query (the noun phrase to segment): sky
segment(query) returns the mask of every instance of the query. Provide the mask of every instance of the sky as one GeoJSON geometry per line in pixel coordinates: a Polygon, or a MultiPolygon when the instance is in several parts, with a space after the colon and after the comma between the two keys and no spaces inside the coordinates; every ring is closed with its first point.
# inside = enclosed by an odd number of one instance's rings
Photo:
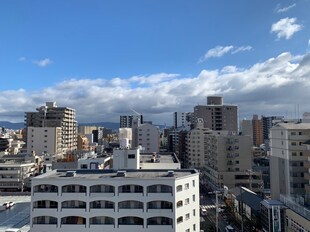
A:
{"type": "Polygon", "coordinates": [[[33,111],[47,101],[56,101],[58,106],[65,106],[76,109],[78,122],[118,122],[120,115],[134,115],[132,109],[144,115],[144,119],[159,124],[172,125],[172,112],[192,112],[195,105],[206,105],[206,96],[215,95],[224,96],[224,103],[238,105],[240,118],[251,118],[252,114],[265,115],[282,115],[289,118],[301,116],[303,112],[310,111],[309,101],[310,97],[310,0],[233,0],[133,0],[129,1],[117,0],[70,0],[62,1],[32,0],[27,1],[3,0],[0,4],[0,121],[23,122],[24,111],[33,111]]]}

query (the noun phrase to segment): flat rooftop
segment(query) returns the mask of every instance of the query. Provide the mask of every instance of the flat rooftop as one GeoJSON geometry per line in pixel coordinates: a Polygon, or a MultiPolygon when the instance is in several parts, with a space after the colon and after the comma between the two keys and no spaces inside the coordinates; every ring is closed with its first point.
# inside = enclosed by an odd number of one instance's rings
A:
{"type": "Polygon", "coordinates": [[[117,176],[118,170],[114,170],[110,169],[111,170],[70,170],[76,174],[72,176],[66,176],[68,170],[55,170],[38,176],[33,179],[46,179],[44,178],[61,180],[62,179],[65,181],[69,179],[85,179],[92,180],[105,178],[122,179],[128,178],[141,179],[157,179],[155,178],[161,179],[165,178],[175,179],[198,173],[198,171],[194,169],[177,169],[173,170],[169,169],[165,170],[161,169],[153,169],[121,170],[126,172],[125,176],[117,176]],[[168,171],[173,171],[173,175],[168,177],[168,171]]]}
{"type": "MultiPolygon", "coordinates": [[[[156,153],[155,156],[155,160],[159,160],[156,162],[161,163],[179,163],[179,161],[175,154],[173,153],[156,153]]],[[[155,163],[152,160],[153,154],[154,153],[140,153],[140,162],[145,163],[155,163]]]]}

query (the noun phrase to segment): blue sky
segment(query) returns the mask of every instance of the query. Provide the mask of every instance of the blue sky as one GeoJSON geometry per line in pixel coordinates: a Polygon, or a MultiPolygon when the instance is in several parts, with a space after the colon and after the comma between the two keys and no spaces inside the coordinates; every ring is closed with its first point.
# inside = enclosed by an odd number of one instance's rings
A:
{"type": "Polygon", "coordinates": [[[47,101],[57,101],[58,105],[76,108],[79,121],[118,121],[119,114],[131,114],[130,107],[145,114],[149,119],[159,123],[171,124],[173,111],[192,111],[193,105],[205,103],[205,97],[212,94],[223,95],[225,102],[239,105],[241,117],[248,117],[252,114],[289,114],[297,103],[303,111],[309,111],[306,101],[299,99],[309,97],[305,87],[308,82],[309,72],[310,31],[309,27],[310,13],[310,1],[238,0],[234,1],[184,0],[140,0],[124,1],[118,0],[102,1],[25,1],[5,0],[0,2],[0,92],[0,120],[23,121],[23,111],[33,110],[47,101]],[[281,96],[286,92],[289,91],[290,97],[281,96]],[[297,84],[299,91],[295,92],[297,84]]]}

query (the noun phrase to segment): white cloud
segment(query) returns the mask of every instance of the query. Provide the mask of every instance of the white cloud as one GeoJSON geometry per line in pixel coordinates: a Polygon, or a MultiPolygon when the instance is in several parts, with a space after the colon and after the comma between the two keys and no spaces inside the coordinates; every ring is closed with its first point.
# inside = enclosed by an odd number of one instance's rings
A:
{"type": "Polygon", "coordinates": [[[17,60],[21,62],[22,62],[26,60],[26,58],[25,57],[21,57],[17,60]]]}
{"type": "Polygon", "coordinates": [[[252,47],[248,45],[249,46],[243,46],[235,48],[231,53],[233,54],[241,52],[248,51],[252,50],[252,47]]]}
{"type": "Polygon", "coordinates": [[[203,62],[208,59],[211,58],[216,58],[221,57],[226,54],[228,53],[235,54],[241,52],[249,51],[252,50],[252,47],[248,45],[249,46],[244,46],[236,47],[232,45],[228,45],[230,46],[217,46],[207,51],[203,57],[199,59],[199,63],[203,62]]]}
{"type": "Polygon", "coordinates": [[[52,64],[52,62],[49,58],[45,58],[45,59],[34,61],[32,62],[35,64],[39,66],[40,67],[45,67],[51,64],[52,64]]]}
{"type": "Polygon", "coordinates": [[[277,5],[276,10],[277,13],[281,13],[286,12],[295,7],[296,5],[296,3],[293,4],[286,7],[280,8],[280,5],[277,5]]]}
{"type": "Polygon", "coordinates": [[[230,46],[224,46],[226,47],[220,46],[216,46],[216,47],[211,49],[207,51],[203,58],[200,59],[200,62],[202,62],[210,58],[219,57],[220,57],[232,50],[234,48],[231,44],[230,46]]]}
{"type": "Polygon", "coordinates": [[[0,97],[0,120],[23,121],[24,111],[32,111],[47,101],[56,101],[58,106],[67,106],[76,109],[77,119],[81,122],[111,121],[118,122],[120,114],[132,114],[131,108],[145,115],[145,120],[152,120],[156,123],[171,125],[172,121],[172,111],[193,111],[193,107],[198,104],[206,104],[206,96],[218,94],[224,96],[224,102],[238,105],[240,118],[248,117],[253,114],[278,115],[284,115],[298,103],[300,107],[300,112],[309,111],[308,99],[310,99],[310,53],[299,56],[294,56],[288,52],[276,56],[245,69],[233,66],[226,66],[220,70],[203,70],[196,76],[182,76],[175,74],[162,73],[145,76],[134,76],[128,79],[120,77],[109,80],[102,78],[95,79],[85,78],[68,79],[53,86],[35,91],[28,91],[23,89],[2,91],[0,97]]]}
{"type": "Polygon", "coordinates": [[[278,39],[283,38],[289,39],[297,32],[301,30],[302,30],[303,26],[300,24],[298,24],[296,23],[297,19],[295,18],[287,18],[289,17],[281,19],[279,21],[273,24],[272,25],[271,29],[271,33],[276,33],[278,39]]]}

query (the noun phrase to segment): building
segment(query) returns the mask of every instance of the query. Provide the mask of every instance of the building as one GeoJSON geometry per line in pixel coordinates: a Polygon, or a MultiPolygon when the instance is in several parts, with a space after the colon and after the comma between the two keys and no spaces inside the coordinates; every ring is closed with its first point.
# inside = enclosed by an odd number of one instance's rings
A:
{"type": "Polygon", "coordinates": [[[47,173],[32,179],[31,219],[30,220],[31,232],[40,232],[44,231],[57,232],[75,231],[79,232],[106,231],[125,232],[130,231],[143,232],[147,231],[154,232],[163,231],[167,232],[194,231],[200,231],[199,196],[199,173],[195,170],[125,170],[121,171],[107,170],[90,170],[64,171],[59,170],[47,173]]]}
{"type": "Polygon", "coordinates": [[[192,112],[174,112],[173,115],[173,126],[174,128],[183,127],[187,130],[189,130],[191,129],[192,119],[192,112]]]}
{"type": "MultiPolygon", "coordinates": [[[[138,146],[143,146],[142,147],[141,153],[149,153],[154,152],[158,153],[159,151],[160,142],[159,141],[159,137],[160,135],[158,127],[148,123],[143,123],[145,124],[141,124],[137,129],[137,138],[138,146]]],[[[136,148],[137,146],[133,146],[131,147],[136,148]]]]}
{"type": "Polygon", "coordinates": [[[77,150],[80,151],[88,151],[90,149],[89,142],[89,141],[86,135],[82,134],[78,134],[77,139],[77,150]]]}
{"type": "Polygon", "coordinates": [[[46,102],[46,105],[38,108],[36,112],[25,112],[25,123],[26,127],[61,127],[61,131],[62,135],[61,139],[62,143],[62,154],[65,154],[69,150],[76,150],[77,146],[77,123],[75,117],[75,110],[67,107],[57,107],[56,102],[46,102]]]}
{"type": "Polygon", "coordinates": [[[62,131],[61,127],[28,127],[27,130],[27,152],[28,154],[32,154],[34,152],[39,155],[44,154],[49,154],[59,156],[63,155],[62,154],[62,131]]]}
{"type": "Polygon", "coordinates": [[[138,117],[140,121],[141,125],[143,122],[143,115],[140,114],[136,116],[130,115],[121,115],[120,118],[120,128],[132,128],[133,124],[133,120],[138,117]]]}
{"type": "Polygon", "coordinates": [[[310,123],[279,123],[271,129],[271,155],[270,159],[271,175],[271,190],[272,198],[278,200],[280,199],[280,195],[284,195],[289,197],[305,199],[305,185],[308,183],[304,177],[308,170],[304,165],[307,160],[305,153],[307,149],[303,144],[310,139],[310,123]]]}
{"type": "Polygon", "coordinates": [[[261,215],[260,219],[263,231],[266,232],[272,232],[285,231],[285,205],[281,202],[276,200],[272,200],[266,199],[262,201],[261,202],[261,215]]]}
{"type": "Polygon", "coordinates": [[[279,123],[270,130],[270,145],[271,149],[270,164],[271,188],[271,195],[272,199],[282,201],[287,208],[286,211],[286,226],[289,231],[310,231],[310,216],[309,199],[306,195],[310,193],[308,189],[309,183],[309,176],[308,145],[310,138],[310,123],[279,123]]]}
{"type": "Polygon", "coordinates": [[[198,105],[194,107],[194,119],[197,123],[197,118],[202,118],[204,122],[204,127],[213,130],[224,130],[236,132],[238,131],[238,107],[235,105],[224,105],[223,101],[223,97],[215,96],[207,96],[207,105],[198,105]]]}
{"type": "Polygon", "coordinates": [[[252,121],[253,131],[253,142],[254,146],[258,146],[257,147],[264,143],[263,140],[263,124],[261,119],[259,119],[258,115],[253,115],[252,121]]]}
{"type": "Polygon", "coordinates": [[[262,119],[263,129],[263,139],[264,143],[266,146],[266,150],[270,151],[269,143],[270,137],[269,139],[270,129],[278,123],[283,122],[284,120],[284,116],[262,116],[261,121],[262,119]]]}
{"type": "Polygon", "coordinates": [[[92,134],[93,130],[97,130],[97,126],[91,126],[83,125],[79,125],[78,128],[78,133],[80,134],[84,134],[84,135],[88,134],[92,134]]]}
{"type": "Polygon", "coordinates": [[[11,191],[9,192],[18,191],[22,191],[27,188],[30,188],[30,178],[35,176],[40,173],[40,166],[39,159],[29,155],[5,155],[0,158],[0,191],[11,191]]]}
{"type": "Polygon", "coordinates": [[[180,169],[181,167],[180,163],[175,153],[164,152],[156,153],[146,153],[140,154],[140,149],[113,149],[113,169],[117,170],[122,169],[169,169],[173,170],[176,169],[180,169]]]}

